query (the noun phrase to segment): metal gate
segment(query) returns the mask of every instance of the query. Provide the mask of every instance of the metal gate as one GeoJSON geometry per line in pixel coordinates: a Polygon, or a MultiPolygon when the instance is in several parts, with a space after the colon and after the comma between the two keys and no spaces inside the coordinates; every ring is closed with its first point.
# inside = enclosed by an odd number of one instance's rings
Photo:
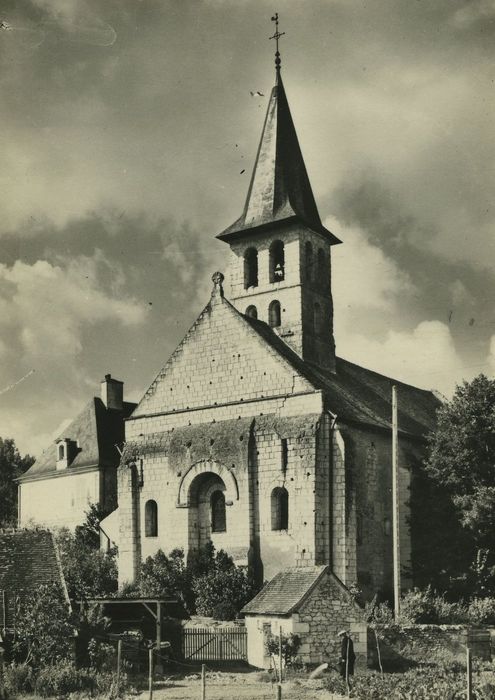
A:
{"type": "Polygon", "coordinates": [[[228,627],[224,628],[184,628],[182,636],[182,650],[183,658],[198,661],[234,661],[247,659],[247,630],[243,627],[228,627]]]}

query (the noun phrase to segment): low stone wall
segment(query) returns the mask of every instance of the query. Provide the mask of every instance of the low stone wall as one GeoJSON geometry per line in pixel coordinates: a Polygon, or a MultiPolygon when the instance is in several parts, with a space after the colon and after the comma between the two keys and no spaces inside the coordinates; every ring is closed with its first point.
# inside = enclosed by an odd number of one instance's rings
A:
{"type": "MultiPolygon", "coordinates": [[[[486,659],[491,659],[490,633],[487,629],[473,628],[462,625],[412,625],[398,628],[378,628],[377,632],[379,639],[380,653],[385,670],[398,666],[411,666],[423,663],[437,663],[458,661],[465,664],[466,654],[466,647],[470,648],[474,657],[486,659]]],[[[376,667],[378,663],[378,656],[376,638],[373,630],[368,628],[368,665],[376,667]]]]}

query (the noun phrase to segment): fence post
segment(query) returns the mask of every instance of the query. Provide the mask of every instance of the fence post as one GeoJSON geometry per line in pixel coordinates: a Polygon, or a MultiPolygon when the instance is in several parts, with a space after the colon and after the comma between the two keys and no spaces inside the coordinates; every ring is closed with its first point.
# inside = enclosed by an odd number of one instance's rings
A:
{"type": "Polygon", "coordinates": [[[468,647],[466,650],[466,662],[467,684],[467,700],[473,700],[472,685],[472,664],[471,651],[468,647]]]}
{"type": "Polygon", "coordinates": [[[206,679],[205,668],[205,664],[202,664],[201,673],[201,700],[205,700],[206,696],[206,679]]]}
{"type": "Polygon", "coordinates": [[[150,647],[149,652],[149,700],[152,700],[153,696],[153,648],[150,647]]]}
{"type": "Polygon", "coordinates": [[[121,659],[122,653],[122,640],[120,639],[118,640],[117,649],[117,663],[116,678],[117,692],[119,692],[120,682],[121,659]]]}

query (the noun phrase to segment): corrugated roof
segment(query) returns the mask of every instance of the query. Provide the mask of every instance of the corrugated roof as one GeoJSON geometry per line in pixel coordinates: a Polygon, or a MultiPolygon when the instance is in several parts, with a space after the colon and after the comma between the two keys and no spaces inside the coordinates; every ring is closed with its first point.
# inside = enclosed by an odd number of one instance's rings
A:
{"type": "MultiPolygon", "coordinates": [[[[100,398],[94,397],[88,403],[81,412],[62,433],[59,438],[66,437],[79,444],[79,448],[74,458],[68,466],[68,470],[93,466],[118,466],[120,456],[114,445],[124,441],[125,437],[124,419],[130,415],[136,406],[134,403],[124,402],[122,411],[108,410],[100,398]]],[[[30,468],[21,476],[20,481],[56,473],[57,447],[54,441],[46,448],[30,468]]]]}
{"type": "Polygon", "coordinates": [[[68,601],[65,582],[59,560],[55,542],[51,532],[44,530],[16,530],[7,532],[0,530],[0,624],[8,628],[12,623],[15,612],[15,604],[16,598],[20,599],[21,605],[23,599],[34,591],[41,585],[51,583],[56,583],[68,601]],[[4,597],[6,605],[4,610],[3,605],[4,597]]]}
{"type": "Polygon", "coordinates": [[[282,570],[243,608],[241,612],[248,614],[263,614],[286,615],[295,611],[326,571],[329,566],[292,567],[282,570]]]}

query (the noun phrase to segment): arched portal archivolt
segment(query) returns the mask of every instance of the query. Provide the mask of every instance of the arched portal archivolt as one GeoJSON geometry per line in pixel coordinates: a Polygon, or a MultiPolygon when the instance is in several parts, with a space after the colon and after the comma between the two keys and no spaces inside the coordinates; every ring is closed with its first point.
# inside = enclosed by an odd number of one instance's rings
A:
{"type": "Polygon", "coordinates": [[[188,508],[191,504],[190,500],[191,488],[193,482],[198,476],[209,473],[218,475],[225,485],[225,499],[226,505],[232,505],[234,501],[239,500],[239,491],[237,481],[234,475],[226,467],[215,461],[204,460],[195,463],[189,468],[182,478],[179,487],[177,503],[177,507],[188,508]]]}

